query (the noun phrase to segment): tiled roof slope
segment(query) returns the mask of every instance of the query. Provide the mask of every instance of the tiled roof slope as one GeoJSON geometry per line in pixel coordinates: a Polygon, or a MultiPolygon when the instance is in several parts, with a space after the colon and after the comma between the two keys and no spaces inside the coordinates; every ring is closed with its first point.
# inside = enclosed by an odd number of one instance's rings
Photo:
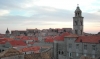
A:
{"type": "Polygon", "coordinates": [[[27,45],[24,41],[20,40],[12,40],[14,41],[10,41],[10,43],[13,47],[20,46],[27,46],[27,45]]]}
{"type": "Polygon", "coordinates": [[[23,52],[34,51],[34,53],[39,53],[40,47],[38,46],[34,46],[30,47],[26,47],[21,49],[20,51],[23,52]]]}
{"type": "Polygon", "coordinates": [[[49,36],[47,37],[46,37],[44,41],[47,42],[54,42],[54,41],[53,37],[49,36]]]}
{"type": "Polygon", "coordinates": [[[49,51],[41,53],[28,54],[25,54],[24,58],[25,56],[25,59],[52,59],[51,56],[51,50],[49,50],[49,51]]]}
{"type": "Polygon", "coordinates": [[[67,36],[64,37],[77,37],[79,36],[75,34],[71,34],[67,36]]]}
{"type": "Polygon", "coordinates": [[[60,41],[64,41],[64,37],[70,35],[70,33],[66,32],[64,33],[60,34],[62,35],[56,36],[55,35],[54,40],[60,41]]]}
{"type": "Polygon", "coordinates": [[[8,50],[4,51],[1,53],[0,54],[0,58],[5,57],[13,56],[18,55],[22,55],[22,53],[17,50],[13,48],[9,48],[8,50]]]}
{"type": "Polygon", "coordinates": [[[100,43],[100,36],[96,35],[92,36],[94,35],[90,36],[79,36],[77,40],[76,38],[76,42],[80,42],[89,43],[100,43]]]}

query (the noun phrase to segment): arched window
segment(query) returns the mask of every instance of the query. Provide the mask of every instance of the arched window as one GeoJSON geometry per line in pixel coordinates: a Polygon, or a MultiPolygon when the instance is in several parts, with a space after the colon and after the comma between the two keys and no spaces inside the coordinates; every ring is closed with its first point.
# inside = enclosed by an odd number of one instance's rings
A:
{"type": "Polygon", "coordinates": [[[63,50],[62,53],[63,54],[64,54],[63,50]]]}
{"type": "Polygon", "coordinates": [[[60,54],[60,50],[58,53],[60,54]]]}
{"type": "Polygon", "coordinates": [[[79,12],[78,15],[79,17],[79,12]]]}
{"type": "Polygon", "coordinates": [[[77,16],[77,13],[75,13],[75,16],[77,16]]]}

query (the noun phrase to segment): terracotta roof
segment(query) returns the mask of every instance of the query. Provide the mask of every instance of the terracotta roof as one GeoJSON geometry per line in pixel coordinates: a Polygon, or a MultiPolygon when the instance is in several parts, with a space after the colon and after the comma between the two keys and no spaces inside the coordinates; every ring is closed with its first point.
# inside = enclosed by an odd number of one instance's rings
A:
{"type": "Polygon", "coordinates": [[[0,34],[0,38],[4,38],[5,34],[0,34]]]}
{"type": "Polygon", "coordinates": [[[28,54],[25,54],[25,59],[52,59],[52,57],[51,53],[52,53],[50,49],[49,51],[48,51],[41,53],[28,54]]]}
{"type": "Polygon", "coordinates": [[[79,36],[75,34],[71,34],[67,36],[64,37],[77,37],[79,36]]]}
{"type": "Polygon", "coordinates": [[[15,39],[11,38],[3,38],[6,39],[7,41],[11,41],[15,39]]]}
{"type": "Polygon", "coordinates": [[[6,39],[2,38],[0,38],[0,44],[4,44],[8,41],[6,39]]]}
{"type": "Polygon", "coordinates": [[[22,55],[22,53],[17,50],[13,48],[10,48],[0,53],[0,58],[5,57],[13,56],[18,55],[22,55]]]}
{"type": "Polygon", "coordinates": [[[34,44],[33,40],[32,42],[28,42],[28,44],[34,44]]]}
{"type": "Polygon", "coordinates": [[[80,42],[91,43],[100,43],[100,36],[96,35],[98,36],[95,35],[93,36],[79,36],[77,40],[76,41],[76,42],[80,42]]]}
{"type": "Polygon", "coordinates": [[[34,53],[39,53],[40,47],[38,46],[34,46],[30,47],[26,47],[21,49],[20,51],[23,52],[34,51],[34,53]]]}
{"type": "Polygon", "coordinates": [[[34,41],[38,41],[38,38],[34,37],[33,39],[34,41]]]}
{"type": "Polygon", "coordinates": [[[23,40],[31,40],[38,41],[38,38],[37,37],[27,36],[16,36],[16,38],[23,40]]]}
{"type": "Polygon", "coordinates": [[[49,36],[47,37],[46,37],[44,41],[47,42],[54,42],[54,41],[53,37],[49,36]]]}
{"type": "Polygon", "coordinates": [[[61,36],[56,36],[55,35],[54,40],[60,41],[64,41],[64,38],[61,36]]]}
{"type": "Polygon", "coordinates": [[[10,43],[13,47],[20,46],[27,46],[25,42],[21,40],[12,40],[14,41],[10,41],[10,43]]]}
{"type": "Polygon", "coordinates": [[[60,36],[56,36],[55,35],[54,40],[60,41],[64,41],[64,37],[70,35],[70,33],[66,32],[62,33],[60,36]]]}

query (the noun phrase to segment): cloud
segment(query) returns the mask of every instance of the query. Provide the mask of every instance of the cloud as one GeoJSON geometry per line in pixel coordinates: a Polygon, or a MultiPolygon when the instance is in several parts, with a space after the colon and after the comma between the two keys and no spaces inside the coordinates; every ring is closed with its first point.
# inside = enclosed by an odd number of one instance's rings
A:
{"type": "Polygon", "coordinates": [[[11,12],[8,10],[0,10],[0,16],[3,16],[9,14],[11,12]]]}
{"type": "Polygon", "coordinates": [[[71,27],[71,29],[73,25],[72,22],[73,24],[74,11],[76,8],[77,3],[79,3],[79,5],[82,11],[83,11],[84,23],[85,21],[84,26],[85,26],[84,28],[87,33],[86,29],[87,31],[89,27],[93,28],[97,28],[95,29],[93,29],[93,31],[99,28],[99,27],[100,26],[96,27],[92,25],[100,25],[99,22],[100,22],[99,18],[100,19],[99,5],[100,3],[96,0],[85,0],[79,1],[81,0],[76,0],[75,2],[71,2],[74,0],[48,0],[49,1],[45,0],[1,0],[0,3],[0,22],[2,29],[0,30],[3,30],[7,28],[7,27],[13,30],[13,29],[17,29],[21,30],[19,29],[34,28],[51,28],[49,27],[54,28],[71,27]]]}

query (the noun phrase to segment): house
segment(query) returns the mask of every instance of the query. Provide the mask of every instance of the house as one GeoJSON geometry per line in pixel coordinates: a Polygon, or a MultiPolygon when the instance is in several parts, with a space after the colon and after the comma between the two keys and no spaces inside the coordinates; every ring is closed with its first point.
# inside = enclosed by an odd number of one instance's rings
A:
{"type": "Polygon", "coordinates": [[[24,57],[23,53],[22,53],[17,50],[13,48],[8,48],[10,49],[6,50],[1,53],[0,54],[0,59],[24,59],[24,57]]]}
{"type": "Polygon", "coordinates": [[[3,38],[0,38],[0,52],[2,52],[12,47],[10,43],[9,43],[7,39],[3,38]]]}

